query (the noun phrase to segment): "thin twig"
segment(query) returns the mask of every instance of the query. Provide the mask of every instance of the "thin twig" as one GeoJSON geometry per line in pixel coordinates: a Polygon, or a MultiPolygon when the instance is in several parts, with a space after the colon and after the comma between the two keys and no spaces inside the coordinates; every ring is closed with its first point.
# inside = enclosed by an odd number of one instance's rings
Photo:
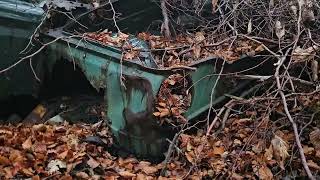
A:
{"type": "Polygon", "coordinates": [[[303,166],[310,180],[315,180],[307,164],[306,158],[304,154],[303,148],[301,143],[297,126],[292,117],[288,108],[287,101],[281,86],[279,73],[280,69],[286,58],[290,50],[289,48],[286,53],[283,57],[279,59],[279,63],[276,69],[276,70],[275,74],[278,91],[281,97],[285,112],[292,126],[294,132],[296,144],[297,144],[300,155],[300,156],[302,163],[303,166]]]}

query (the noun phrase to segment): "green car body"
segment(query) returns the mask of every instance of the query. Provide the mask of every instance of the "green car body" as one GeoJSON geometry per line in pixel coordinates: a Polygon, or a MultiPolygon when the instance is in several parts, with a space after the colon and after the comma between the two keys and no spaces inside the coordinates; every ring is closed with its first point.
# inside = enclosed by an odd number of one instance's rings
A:
{"type": "MultiPolygon", "coordinates": [[[[19,58],[25,55],[20,53],[27,45],[31,36],[41,21],[44,15],[44,10],[40,7],[26,1],[6,0],[0,0],[0,33],[1,51],[2,56],[0,64],[0,68],[3,69],[15,63],[19,58]]],[[[11,95],[31,94],[35,93],[34,90],[34,77],[32,72],[30,68],[26,68],[26,66],[29,66],[29,60],[18,65],[13,69],[4,73],[0,75],[0,100],[4,99],[11,95]]]]}
{"type": "MultiPolygon", "coordinates": [[[[167,138],[171,138],[174,132],[170,128],[160,126],[153,115],[155,102],[162,82],[171,75],[178,72],[186,73],[193,85],[191,89],[192,99],[191,106],[184,115],[190,121],[207,110],[210,106],[222,101],[224,93],[230,93],[240,90],[245,84],[238,83],[237,87],[223,77],[215,86],[218,76],[214,75],[220,71],[217,65],[222,63],[221,59],[213,57],[195,62],[192,66],[195,70],[186,69],[172,70],[164,70],[156,68],[150,61],[151,56],[145,58],[145,63],[134,61],[121,60],[122,50],[90,40],[84,40],[80,37],[69,37],[75,32],[81,32],[86,27],[85,31],[90,32],[104,29],[115,30],[113,20],[107,19],[91,20],[96,11],[86,13],[78,18],[76,22],[69,22],[62,28],[53,29],[39,35],[42,43],[52,42],[40,53],[31,60],[35,72],[41,80],[50,73],[58,61],[68,61],[74,63],[79,68],[91,85],[98,91],[103,90],[105,103],[105,112],[117,143],[134,153],[142,157],[154,157],[161,156],[166,149],[167,138]],[[120,76],[124,77],[125,89],[120,82],[120,76]],[[214,98],[212,103],[210,97],[214,98]]],[[[45,13],[41,7],[28,2],[13,0],[0,0],[0,35],[1,49],[4,55],[0,63],[0,68],[3,69],[18,61],[24,54],[20,53],[29,42],[30,37],[43,18],[45,13]]],[[[158,5],[148,0],[132,1],[121,0],[114,4],[116,11],[121,13],[123,18],[119,20],[117,25],[127,33],[134,34],[145,30],[155,20],[161,20],[161,12],[158,5]]],[[[12,95],[27,94],[38,94],[40,85],[30,67],[30,61],[27,60],[8,71],[0,75],[0,100],[12,95]]],[[[245,69],[248,65],[239,63],[232,66],[227,65],[226,72],[230,72],[245,69]]]]}

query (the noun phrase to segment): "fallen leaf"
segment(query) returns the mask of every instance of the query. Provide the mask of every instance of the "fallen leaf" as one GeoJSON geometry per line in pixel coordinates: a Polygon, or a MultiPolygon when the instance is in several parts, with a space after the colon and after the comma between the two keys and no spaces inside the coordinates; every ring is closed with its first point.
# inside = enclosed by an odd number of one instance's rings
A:
{"type": "Polygon", "coordinates": [[[318,164],[311,160],[308,160],[307,163],[307,165],[311,168],[319,171],[320,170],[320,166],[318,164]]]}
{"type": "Polygon", "coordinates": [[[200,58],[201,54],[201,46],[197,45],[193,47],[193,53],[194,51],[195,58],[200,58]]]}
{"type": "Polygon", "coordinates": [[[123,58],[127,60],[131,60],[135,58],[136,57],[136,53],[133,51],[129,52],[125,52],[123,56],[123,58]]]}
{"type": "Polygon", "coordinates": [[[276,135],[275,136],[271,142],[273,150],[273,154],[275,158],[278,162],[279,163],[281,168],[284,169],[284,162],[289,155],[288,152],[288,145],[283,139],[276,135]]]}
{"type": "Polygon", "coordinates": [[[203,32],[196,32],[195,36],[195,40],[198,44],[199,43],[205,40],[205,37],[203,32]]]}
{"type": "Polygon", "coordinates": [[[4,165],[5,166],[10,164],[10,160],[6,157],[0,155],[0,165],[4,165]]]}
{"type": "Polygon", "coordinates": [[[188,161],[193,164],[195,163],[195,160],[194,160],[192,152],[187,153],[186,151],[185,154],[185,155],[188,161]]]}
{"type": "Polygon", "coordinates": [[[256,52],[260,52],[264,51],[264,49],[263,45],[259,45],[254,51],[256,52]]]}
{"type": "Polygon", "coordinates": [[[277,37],[280,39],[285,35],[285,29],[282,25],[282,23],[278,20],[277,20],[275,25],[275,29],[277,37]]]}
{"type": "Polygon", "coordinates": [[[99,166],[101,164],[95,160],[94,159],[90,157],[90,158],[87,162],[87,163],[89,166],[89,167],[93,169],[99,166]]]}
{"type": "Polygon", "coordinates": [[[166,103],[160,102],[157,104],[162,107],[166,107],[166,103]]]}
{"type": "Polygon", "coordinates": [[[87,179],[91,178],[90,177],[87,173],[83,172],[77,172],[76,175],[78,178],[87,179]]]}
{"type": "Polygon", "coordinates": [[[118,173],[120,174],[119,175],[123,177],[128,178],[136,177],[136,174],[134,174],[128,171],[122,171],[118,173]]]}
{"type": "Polygon", "coordinates": [[[24,157],[23,157],[21,152],[17,150],[12,150],[14,151],[11,151],[9,158],[10,161],[14,163],[16,162],[20,162],[24,161],[24,157]]]}
{"type": "Polygon", "coordinates": [[[160,115],[160,118],[170,115],[170,110],[166,108],[155,107],[157,108],[157,109],[160,113],[159,117],[160,115]]]}
{"type": "Polygon", "coordinates": [[[320,129],[318,128],[317,128],[309,134],[310,141],[313,145],[316,150],[320,150],[320,129]]]}
{"type": "Polygon", "coordinates": [[[211,5],[212,3],[212,7],[213,13],[215,11],[218,3],[218,0],[212,0],[211,5]]]}
{"type": "Polygon", "coordinates": [[[25,149],[30,149],[32,146],[32,140],[31,142],[32,137],[31,136],[29,137],[28,138],[22,145],[22,148],[25,149]]]}
{"type": "Polygon", "coordinates": [[[218,147],[214,147],[213,150],[213,154],[216,155],[220,155],[221,156],[225,151],[224,147],[222,146],[218,147]]]}
{"type": "Polygon", "coordinates": [[[24,168],[21,170],[22,174],[23,174],[28,177],[30,177],[34,175],[31,168],[26,169],[28,168],[24,168]]]}
{"type": "Polygon", "coordinates": [[[63,152],[58,154],[57,157],[58,158],[62,160],[64,160],[68,154],[69,151],[67,150],[63,152]]]}
{"type": "Polygon", "coordinates": [[[156,173],[157,171],[158,173],[158,169],[154,167],[150,166],[146,166],[142,168],[142,171],[148,175],[151,175],[156,173]]]}
{"type": "Polygon", "coordinates": [[[264,166],[262,166],[261,168],[260,166],[258,173],[258,177],[262,180],[271,180],[273,179],[273,175],[271,171],[268,167],[264,166]]]}
{"type": "MultiPolygon", "coordinates": [[[[36,176],[33,176],[31,180],[41,180],[39,175],[34,175],[36,176]]],[[[66,179],[61,179],[64,180],[68,180],[66,179]]]]}

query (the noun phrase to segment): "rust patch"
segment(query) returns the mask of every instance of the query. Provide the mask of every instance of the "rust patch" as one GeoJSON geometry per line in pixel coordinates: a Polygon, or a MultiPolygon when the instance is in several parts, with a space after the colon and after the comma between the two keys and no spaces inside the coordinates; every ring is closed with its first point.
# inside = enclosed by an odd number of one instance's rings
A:
{"type": "Polygon", "coordinates": [[[152,118],[152,114],[153,110],[154,100],[152,92],[152,87],[150,82],[146,79],[141,77],[133,76],[125,76],[126,92],[127,98],[130,104],[132,92],[135,88],[136,89],[142,92],[146,96],[146,110],[141,112],[135,113],[132,112],[129,108],[125,108],[124,111],[124,116],[128,125],[130,125],[138,123],[142,121],[145,123],[148,119],[152,118]]]}
{"type": "Polygon", "coordinates": [[[128,107],[124,108],[123,114],[126,124],[124,128],[120,130],[119,137],[121,142],[123,142],[119,144],[125,144],[127,147],[127,149],[137,149],[135,147],[140,146],[140,152],[132,152],[138,154],[149,157],[156,156],[161,156],[164,151],[166,150],[167,146],[166,138],[173,136],[172,130],[166,127],[161,127],[154,119],[153,114],[153,110],[155,102],[155,98],[153,96],[151,83],[146,79],[141,77],[133,76],[125,76],[126,93],[126,97],[129,103],[132,99],[132,91],[137,90],[142,91],[140,92],[146,96],[146,109],[142,111],[138,112],[132,112],[128,107]]]}

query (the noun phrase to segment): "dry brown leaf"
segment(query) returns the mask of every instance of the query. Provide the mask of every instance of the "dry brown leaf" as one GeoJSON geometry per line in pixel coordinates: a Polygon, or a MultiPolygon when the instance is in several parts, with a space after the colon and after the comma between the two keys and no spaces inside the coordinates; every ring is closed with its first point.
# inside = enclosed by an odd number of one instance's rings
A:
{"type": "Polygon", "coordinates": [[[264,157],[267,159],[265,160],[271,161],[273,157],[273,149],[271,144],[268,149],[265,150],[265,152],[264,157]]]}
{"type": "Polygon", "coordinates": [[[34,152],[41,153],[46,153],[47,152],[47,148],[45,144],[40,143],[36,143],[35,145],[34,143],[33,150],[34,152]]]}
{"type": "Polygon", "coordinates": [[[136,177],[136,174],[134,174],[128,171],[122,171],[118,173],[120,174],[119,175],[126,178],[131,178],[136,177]]]}
{"type": "Polygon", "coordinates": [[[127,60],[131,60],[135,58],[136,57],[136,53],[133,51],[129,52],[125,52],[123,56],[123,58],[127,60]]]}
{"type": "Polygon", "coordinates": [[[157,171],[158,173],[158,169],[154,167],[150,166],[146,166],[142,168],[142,171],[148,175],[151,175],[156,173],[157,171]]]}
{"type": "Polygon", "coordinates": [[[199,43],[205,40],[205,37],[203,32],[196,32],[195,36],[195,40],[198,44],[199,43]]]}
{"type": "Polygon", "coordinates": [[[264,147],[264,143],[261,141],[260,140],[257,144],[253,145],[252,150],[254,152],[258,154],[259,154],[263,151],[264,147]]]}
{"type": "Polygon", "coordinates": [[[220,147],[214,147],[213,150],[209,151],[207,154],[208,157],[222,156],[225,152],[225,150],[223,146],[218,146],[220,147]]]}
{"type": "Polygon", "coordinates": [[[57,157],[58,158],[64,160],[68,154],[69,151],[67,150],[63,152],[58,154],[57,157]]]}
{"type": "Polygon", "coordinates": [[[314,154],[312,153],[316,150],[312,147],[306,146],[303,146],[303,151],[305,155],[309,155],[314,154]]]}
{"type": "Polygon", "coordinates": [[[317,128],[309,134],[310,141],[313,145],[316,150],[320,150],[320,129],[318,128],[317,128]]]}
{"type": "Polygon", "coordinates": [[[158,117],[162,114],[159,112],[154,112],[153,115],[157,117],[158,117]]]}
{"type": "Polygon", "coordinates": [[[240,175],[236,173],[232,173],[231,179],[236,180],[241,180],[245,178],[240,175]]]}
{"type": "Polygon", "coordinates": [[[264,49],[263,45],[259,45],[255,50],[255,52],[260,52],[264,51],[264,49]]]}
{"type": "Polygon", "coordinates": [[[270,169],[266,166],[261,166],[263,167],[260,167],[257,176],[258,174],[259,179],[264,180],[271,180],[273,179],[273,175],[270,169]]]}
{"type": "Polygon", "coordinates": [[[99,166],[101,164],[95,160],[94,159],[90,157],[90,158],[87,162],[87,163],[89,166],[89,167],[93,169],[99,166]]]}
{"type": "Polygon", "coordinates": [[[201,54],[201,46],[197,45],[193,47],[193,53],[194,51],[195,58],[200,58],[201,54]]]}
{"type": "Polygon", "coordinates": [[[130,36],[124,33],[120,32],[119,31],[118,36],[119,38],[125,40],[130,36]]]}
{"type": "Polygon", "coordinates": [[[164,108],[156,107],[159,112],[160,112],[159,116],[160,118],[170,115],[170,110],[166,108],[164,108]]]}
{"type": "Polygon", "coordinates": [[[20,162],[24,161],[24,157],[23,157],[21,152],[17,150],[12,150],[14,151],[11,151],[9,158],[9,159],[12,163],[16,162],[20,162]]]}
{"type": "Polygon", "coordinates": [[[275,136],[271,142],[273,150],[273,154],[275,158],[278,162],[281,168],[284,169],[284,162],[289,155],[288,152],[288,145],[283,139],[276,135],[275,136]]]}
{"type": "Polygon", "coordinates": [[[275,31],[278,38],[281,39],[285,34],[285,29],[282,25],[282,23],[278,20],[277,19],[275,26],[275,31]]]}
{"type": "Polygon", "coordinates": [[[25,149],[30,149],[32,146],[32,140],[31,142],[32,137],[30,136],[31,137],[27,137],[29,138],[25,141],[24,142],[22,145],[22,148],[25,149]]]}
{"type": "Polygon", "coordinates": [[[91,178],[90,177],[87,173],[83,172],[77,172],[76,175],[78,178],[87,179],[91,178]]]}
{"type": "Polygon", "coordinates": [[[180,147],[184,147],[187,146],[187,145],[190,140],[190,135],[185,134],[181,134],[180,137],[181,144],[180,147]]]}
{"type": "Polygon", "coordinates": [[[147,176],[141,173],[137,174],[136,180],[147,180],[147,176]]]}
{"type": "Polygon", "coordinates": [[[221,156],[225,151],[224,147],[222,146],[218,147],[214,147],[213,152],[215,155],[220,155],[221,156]]]}
{"type": "Polygon", "coordinates": [[[212,0],[211,4],[212,2],[212,7],[213,13],[215,11],[218,3],[218,0],[212,0]]]}
{"type": "Polygon", "coordinates": [[[188,161],[193,164],[195,163],[195,161],[193,157],[194,157],[192,152],[187,153],[186,151],[185,154],[185,155],[188,161]]]}
{"type": "Polygon", "coordinates": [[[10,161],[7,157],[3,156],[0,155],[0,165],[5,165],[5,166],[10,164],[10,161]]]}
{"type": "MultiPolygon", "coordinates": [[[[39,175],[36,175],[32,177],[32,180],[41,180],[39,175]]],[[[66,180],[68,179],[62,178],[60,179],[62,180],[66,180]]],[[[72,180],[72,179],[71,178],[71,180],[72,180]]]]}
{"type": "Polygon", "coordinates": [[[12,131],[5,129],[0,129],[0,134],[4,134],[11,135],[13,134],[12,131]]]}
{"type": "Polygon", "coordinates": [[[307,165],[311,168],[319,171],[320,170],[320,166],[318,164],[311,160],[308,160],[307,163],[307,165]]]}
{"type": "Polygon", "coordinates": [[[166,107],[166,103],[162,102],[159,102],[158,105],[162,107],[166,107]]]}
{"type": "Polygon", "coordinates": [[[315,45],[313,46],[311,46],[307,48],[303,49],[300,47],[299,46],[294,50],[292,60],[293,58],[293,61],[297,63],[300,62],[305,62],[310,60],[313,59],[316,54],[316,51],[319,50],[319,47],[315,45]]]}
{"type": "Polygon", "coordinates": [[[167,79],[166,82],[171,85],[173,85],[171,86],[175,85],[176,81],[171,79],[167,79]]]}
{"type": "Polygon", "coordinates": [[[21,170],[22,174],[23,174],[28,177],[30,177],[34,175],[31,168],[26,169],[28,168],[24,168],[21,170]]]}

